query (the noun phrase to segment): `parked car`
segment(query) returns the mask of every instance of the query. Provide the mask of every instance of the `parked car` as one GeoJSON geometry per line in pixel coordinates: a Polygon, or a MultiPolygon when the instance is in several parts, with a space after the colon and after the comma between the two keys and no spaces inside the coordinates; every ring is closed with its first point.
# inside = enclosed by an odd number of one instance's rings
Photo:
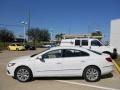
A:
{"type": "Polygon", "coordinates": [[[41,46],[44,48],[48,48],[55,47],[55,45],[53,44],[46,44],[41,46]]]}
{"type": "Polygon", "coordinates": [[[76,39],[78,38],[74,39],[62,39],[60,45],[61,46],[78,46],[83,47],[87,49],[89,49],[103,53],[109,54],[113,59],[117,58],[117,52],[116,48],[109,46],[105,46],[102,42],[97,39],[88,38],[84,38],[76,39]]]}
{"type": "Polygon", "coordinates": [[[17,43],[13,43],[8,46],[8,50],[17,50],[15,51],[25,50],[25,47],[21,44],[17,43]]]}
{"type": "Polygon", "coordinates": [[[109,55],[96,52],[97,51],[88,50],[83,48],[77,47],[52,47],[54,48],[49,48],[49,49],[40,53],[27,56],[23,56],[11,61],[7,64],[7,74],[15,78],[16,79],[21,82],[25,82],[30,80],[34,77],[51,77],[70,76],[80,76],[84,77],[85,80],[88,81],[92,82],[100,80],[101,75],[103,75],[111,73],[113,71],[113,67],[112,60],[109,55]]]}
{"type": "Polygon", "coordinates": [[[30,45],[26,44],[24,45],[26,50],[36,50],[35,46],[30,45]]]}

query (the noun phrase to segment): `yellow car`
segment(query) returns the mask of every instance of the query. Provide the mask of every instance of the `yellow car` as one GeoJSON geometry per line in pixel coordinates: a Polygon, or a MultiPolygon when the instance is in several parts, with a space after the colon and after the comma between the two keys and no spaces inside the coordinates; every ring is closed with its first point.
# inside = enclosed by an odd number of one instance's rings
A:
{"type": "Polygon", "coordinates": [[[21,44],[17,43],[13,43],[8,46],[8,50],[17,50],[15,51],[25,50],[25,47],[21,44]]]}

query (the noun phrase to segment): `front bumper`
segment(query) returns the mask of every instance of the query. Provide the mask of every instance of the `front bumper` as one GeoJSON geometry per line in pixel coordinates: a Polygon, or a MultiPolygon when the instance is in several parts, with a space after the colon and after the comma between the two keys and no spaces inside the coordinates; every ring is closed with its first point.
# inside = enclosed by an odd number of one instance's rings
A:
{"type": "Polygon", "coordinates": [[[15,71],[14,67],[9,67],[7,66],[6,70],[6,74],[10,76],[14,76],[14,69],[15,71]]]}

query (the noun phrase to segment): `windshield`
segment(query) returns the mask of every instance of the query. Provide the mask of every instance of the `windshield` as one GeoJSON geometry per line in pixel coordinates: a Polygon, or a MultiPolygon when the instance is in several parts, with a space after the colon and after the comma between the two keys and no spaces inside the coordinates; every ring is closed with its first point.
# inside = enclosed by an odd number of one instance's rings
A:
{"type": "Polygon", "coordinates": [[[93,50],[87,49],[90,51],[96,54],[101,55],[103,54],[101,53],[93,50]]]}

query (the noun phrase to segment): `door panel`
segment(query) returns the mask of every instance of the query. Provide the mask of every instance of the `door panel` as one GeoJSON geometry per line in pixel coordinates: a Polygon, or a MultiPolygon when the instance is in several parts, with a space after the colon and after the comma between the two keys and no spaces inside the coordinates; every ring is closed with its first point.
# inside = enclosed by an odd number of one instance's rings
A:
{"type": "Polygon", "coordinates": [[[44,59],[44,62],[39,61],[41,60],[35,60],[38,62],[35,63],[36,67],[36,71],[39,76],[44,76],[42,75],[47,76],[57,76],[61,74],[61,70],[62,66],[61,67],[62,63],[61,61],[62,59],[61,54],[61,50],[55,50],[48,52],[43,55],[42,54],[42,59],[44,59]]]}
{"type": "Polygon", "coordinates": [[[82,67],[86,62],[87,59],[88,61],[88,57],[75,57],[73,58],[66,58],[62,59],[62,73],[64,76],[67,75],[72,75],[70,76],[75,75],[82,75],[81,69],[82,71],[82,67]]]}
{"type": "Polygon", "coordinates": [[[67,49],[63,51],[63,57],[64,57],[61,62],[62,62],[62,74],[67,75],[81,75],[81,68],[83,65],[84,64],[87,62],[85,61],[89,59],[89,54],[85,52],[78,50],[71,49],[67,49]]]}
{"type": "Polygon", "coordinates": [[[45,59],[45,62],[41,62],[40,60],[36,60],[35,67],[36,67],[35,70],[38,76],[55,76],[60,74],[61,72],[61,63],[62,65],[61,60],[60,58],[56,59],[55,58],[53,59],[45,59]]]}

